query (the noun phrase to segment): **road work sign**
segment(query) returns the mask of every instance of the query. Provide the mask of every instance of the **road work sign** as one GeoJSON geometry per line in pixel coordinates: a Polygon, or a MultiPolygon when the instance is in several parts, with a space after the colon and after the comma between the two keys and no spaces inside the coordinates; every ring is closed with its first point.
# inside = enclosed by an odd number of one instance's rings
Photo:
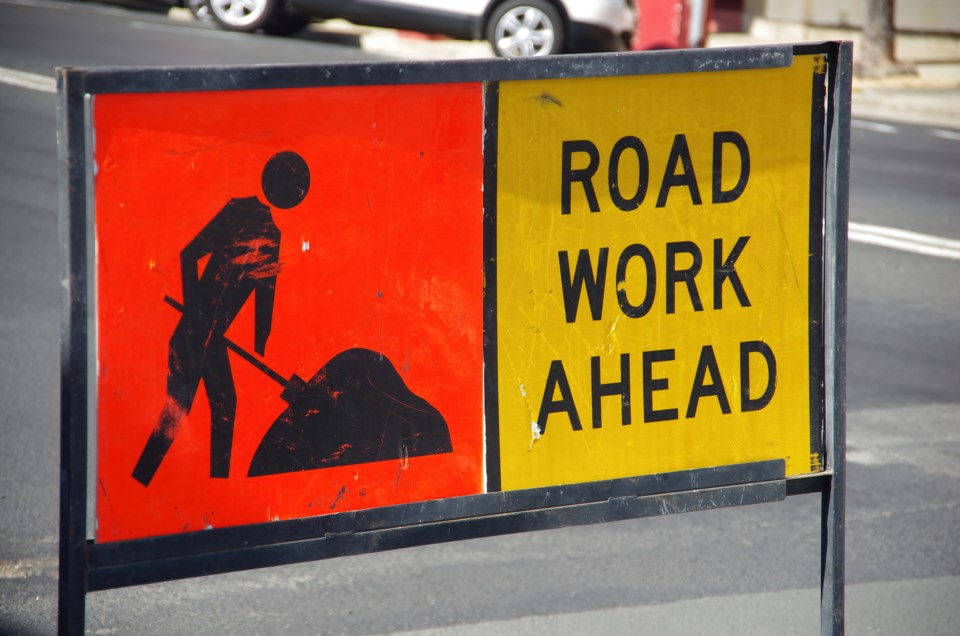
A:
{"type": "Polygon", "coordinates": [[[811,421],[819,422],[819,346],[821,230],[819,108],[826,65],[821,55],[796,57],[791,67],[736,72],[505,82],[500,84],[496,218],[499,450],[502,488],[514,489],[582,482],[776,458],[785,458],[788,476],[821,470],[818,435],[811,436],[811,421]]]}
{"type": "Polygon", "coordinates": [[[97,539],[111,541],[311,516],[490,492],[572,484],[767,460],[784,460],[787,476],[820,471],[819,352],[822,100],[826,64],[822,55],[796,55],[790,66],[722,72],[396,85],[319,86],[299,89],[103,94],[93,100],[98,376],[97,539]],[[235,125],[238,112],[245,112],[242,136],[235,125]]]}
{"type": "Polygon", "coordinates": [[[87,591],[458,539],[785,499],[787,492],[832,492],[829,505],[842,506],[843,374],[846,150],[849,110],[837,73],[849,73],[849,48],[830,44],[721,50],[439,63],[187,69],[60,70],[64,246],[67,289],[63,345],[61,583],[62,623],[81,612],[87,591]],[[95,509],[96,530],[86,533],[88,495],[95,509]]]}

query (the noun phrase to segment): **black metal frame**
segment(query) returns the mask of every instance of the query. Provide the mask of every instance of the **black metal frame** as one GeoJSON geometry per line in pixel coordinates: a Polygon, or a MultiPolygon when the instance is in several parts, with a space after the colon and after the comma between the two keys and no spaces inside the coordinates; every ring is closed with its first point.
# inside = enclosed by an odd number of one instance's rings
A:
{"type": "Polygon", "coordinates": [[[831,56],[828,65],[825,174],[826,178],[824,191],[826,212],[824,230],[824,285],[825,309],[824,314],[825,388],[825,443],[827,470],[821,483],[821,635],[842,634],[844,629],[846,467],[845,462],[846,434],[846,381],[847,275],[848,249],[850,126],[852,90],[852,64],[853,48],[850,42],[830,43],[831,56]]]}
{"type": "MultiPolygon", "coordinates": [[[[61,185],[60,217],[63,291],[61,345],[61,469],[59,633],[83,633],[87,592],[168,580],[472,538],[781,500],[791,494],[822,493],[821,630],[824,635],[844,632],[845,387],[847,218],[848,212],[851,44],[829,42],[816,44],[550,58],[518,62],[510,60],[223,68],[58,70],[61,185]],[[811,230],[815,245],[823,245],[823,280],[811,280],[811,287],[823,290],[823,304],[811,309],[813,323],[822,311],[822,352],[812,358],[811,375],[824,392],[812,391],[813,413],[824,417],[810,426],[825,454],[825,471],[786,480],[783,459],[566,486],[484,494],[292,520],[101,544],[88,538],[88,445],[91,433],[92,383],[91,271],[89,184],[89,97],[101,93],[212,91],[354,85],[483,82],[486,87],[485,154],[496,157],[496,135],[490,133],[498,82],[510,80],[682,73],[786,67],[797,54],[825,55],[829,71],[825,98],[824,137],[811,143],[824,154],[812,159],[811,202],[823,200],[823,233],[811,230]]],[[[496,359],[495,309],[485,305],[485,360],[496,359]]],[[[486,161],[484,199],[485,210],[495,208],[496,165],[486,161]]],[[[485,213],[485,261],[495,256],[495,220],[485,213]]],[[[488,375],[484,409],[496,408],[496,398],[488,375]]],[[[496,280],[488,274],[487,293],[495,293],[496,280]]],[[[810,269],[816,279],[822,270],[810,269]]]]}

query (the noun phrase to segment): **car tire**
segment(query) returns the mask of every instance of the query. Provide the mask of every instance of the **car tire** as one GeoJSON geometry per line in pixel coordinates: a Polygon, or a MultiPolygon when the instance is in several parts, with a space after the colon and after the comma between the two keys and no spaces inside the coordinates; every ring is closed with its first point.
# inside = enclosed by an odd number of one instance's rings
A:
{"type": "Polygon", "coordinates": [[[204,21],[209,21],[212,19],[210,13],[209,7],[207,4],[207,0],[186,0],[185,3],[186,6],[197,20],[204,21]]]}
{"type": "Polygon", "coordinates": [[[309,21],[307,17],[297,14],[287,7],[285,0],[208,0],[209,13],[222,28],[233,31],[246,32],[262,31],[272,35],[290,35],[304,28],[309,21]]]}
{"type": "Polygon", "coordinates": [[[565,43],[565,25],[559,10],[548,0],[505,0],[492,11],[487,21],[485,29],[485,37],[491,44],[496,55],[500,57],[528,57],[550,55],[563,52],[565,43]]]}

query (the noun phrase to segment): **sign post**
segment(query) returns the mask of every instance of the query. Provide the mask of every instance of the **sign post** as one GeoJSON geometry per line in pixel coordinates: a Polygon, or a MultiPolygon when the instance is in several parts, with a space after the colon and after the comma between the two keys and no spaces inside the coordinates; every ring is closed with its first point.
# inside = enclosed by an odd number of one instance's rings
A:
{"type": "Polygon", "coordinates": [[[824,228],[825,246],[825,365],[825,451],[829,469],[821,483],[821,635],[842,634],[844,630],[846,463],[846,382],[847,276],[847,229],[849,214],[849,181],[850,117],[852,70],[852,44],[844,43],[836,48],[836,59],[828,70],[827,108],[834,114],[827,119],[826,178],[825,198],[827,211],[824,228]]]}
{"type": "Polygon", "coordinates": [[[65,297],[63,331],[60,631],[82,632],[85,593],[125,586],[468,538],[780,500],[791,494],[823,492],[823,631],[843,631],[843,455],[846,226],[850,56],[848,44],[823,44],[504,61],[213,69],[59,70],[65,297]]]}

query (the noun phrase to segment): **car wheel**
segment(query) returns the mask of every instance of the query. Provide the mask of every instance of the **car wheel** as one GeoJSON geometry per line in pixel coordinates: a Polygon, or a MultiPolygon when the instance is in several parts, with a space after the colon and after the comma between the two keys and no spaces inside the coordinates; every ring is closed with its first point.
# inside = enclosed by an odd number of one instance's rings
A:
{"type": "Polygon", "coordinates": [[[206,0],[186,0],[185,4],[187,7],[197,20],[208,21],[212,19],[210,13],[209,7],[206,0]]]}
{"type": "Polygon", "coordinates": [[[525,57],[551,55],[562,52],[564,44],[564,23],[559,11],[547,0],[507,0],[496,7],[489,17],[485,31],[486,38],[492,45],[497,57],[525,57]]]}
{"type": "Polygon", "coordinates": [[[219,25],[228,30],[246,32],[261,30],[269,34],[278,35],[287,35],[297,32],[309,22],[308,18],[293,12],[285,6],[285,0],[207,0],[210,14],[219,25]]]}

